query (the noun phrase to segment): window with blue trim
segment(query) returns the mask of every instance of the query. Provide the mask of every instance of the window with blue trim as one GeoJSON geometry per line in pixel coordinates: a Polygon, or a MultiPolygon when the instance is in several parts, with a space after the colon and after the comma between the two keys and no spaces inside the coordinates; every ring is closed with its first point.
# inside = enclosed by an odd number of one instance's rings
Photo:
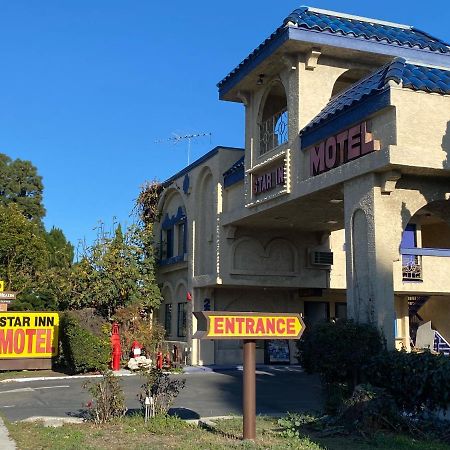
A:
{"type": "Polygon", "coordinates": [[[187,250],[187,218],[183,208],[179,207],[176,214],[170,217],[167,213],[161,225],[160,252],[160,259],[159,264],[164,265],[171,264],[183,261],[187,250]]]}

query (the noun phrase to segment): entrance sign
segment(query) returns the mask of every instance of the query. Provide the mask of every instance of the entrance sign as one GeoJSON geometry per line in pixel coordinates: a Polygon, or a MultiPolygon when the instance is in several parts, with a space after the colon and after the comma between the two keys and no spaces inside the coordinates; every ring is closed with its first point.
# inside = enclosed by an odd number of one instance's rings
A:
{"type": "Polygon", "coordinates": [[[199,322],[200,331],[193,338],[200,339],[298,339],[304,329],[304,324],[299,314],[273,313],[256,313],[208,312],[205,311],[201,312],[193,312],[199,322]]]}
{"type": "Polygon", "coordinates": [[[25,358],[50,358],[57,355],[58,345],[58,339],[59,317],[58,313],[50,312],[0,312],[0,359],[25,358]]]}
{"type": "Polygon", "coordinates": [[[197,339],[243,339],[243,351],[244,355],[243,368],[243,438],[252,440],[256,439],[256,340],[261,339],[299,339],[306,328],[300,314],[277,313],[231,312],[216,312],[202,311],[193,313],[198,322],[197,331],[192,338],[197,339]]]}
{"type": "Polygon", "coordinates": [[[366,121],[363,122],[346,130],[345,130],[334,136],[329,137],[325,140],[309,148],[310,168],[310,175],[315,176],[365,155],[380,149],[380,142],[373,139],[372,133],[367,131],[368,127],[366,121]]]}

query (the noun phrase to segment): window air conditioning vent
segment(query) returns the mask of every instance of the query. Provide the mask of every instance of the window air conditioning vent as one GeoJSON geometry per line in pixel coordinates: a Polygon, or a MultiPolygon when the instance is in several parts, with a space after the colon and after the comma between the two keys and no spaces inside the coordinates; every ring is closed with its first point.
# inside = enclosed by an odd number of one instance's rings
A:
{"type": "Polygon", "coordinates": [[[318,251],[314,251],[312,252],[311,253],[311,265],[318,266],[331,266],[333,263],[333,253],[331,252],[318,251]]]}

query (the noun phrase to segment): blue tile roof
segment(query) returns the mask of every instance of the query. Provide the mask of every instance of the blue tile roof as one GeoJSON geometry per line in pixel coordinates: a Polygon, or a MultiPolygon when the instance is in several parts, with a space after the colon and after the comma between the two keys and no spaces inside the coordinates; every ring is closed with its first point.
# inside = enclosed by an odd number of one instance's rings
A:
{"type": "Polygon", "coordinates": [[[243,156],[238,160],[223,174],[224,180],[224,188],[228,187],[244,179],[245,170],[244,169],[244,163],[245,157],[243,156]]]}
{"type": "Polygon", "coordinates": [[[396,58],[390,63],[382,67],[370,75],[351,86],[346,90],[340,93],[332,99],[318,115],[301,130],[300,135],[303,135],[320,125],[330,120],[339,114],[348,110],[369,97],[388,89],[388,82],[393,80],[404,88],[408,88],[413,90],[441,94],[450,95],[450,71],[446,70],[415,65],[408,63],[402,58],[396,58]]]}
{"type": "Polygon", "coordinates": [[[221,81],[217,85],[220,90],[240,73],[243,68],[258,62],[258,60],[271,46],[275,47],[290,38],[286,31],[290,24],[302,30],[352,38],[360,41],[380,43],[396,46],[406,49],[422,50],[431,54],[450,55],[450,45],[443,41],[411,26],[402,25],[379,21],[374,19],[352,16],[320,10],[304,6],[291,13],[276,30],[221,81]]]}
{"type": "Polygon", "coordinates": [[[292,12],[284,21],[284,26],[290,22],[300,28],[349,36],[370,40],[374,40],[402,46],[412,47],[417,47],[443,53],[450,53],[450,48],[445,42],[413,27],[368,19],[349,16],[341,16],[316,10],[306,7],[302,7],[292,12]]]}

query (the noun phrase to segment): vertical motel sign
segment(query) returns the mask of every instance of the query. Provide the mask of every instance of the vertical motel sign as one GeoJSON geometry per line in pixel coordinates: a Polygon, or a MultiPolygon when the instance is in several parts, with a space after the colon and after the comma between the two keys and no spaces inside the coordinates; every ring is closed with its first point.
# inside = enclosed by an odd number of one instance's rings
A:
{"type": "Polygon", "coordinates": [[[198,331],[194,334],[193,339],[243,339],[243,438],[254,440],[256,436],[256,379],[255,372],[256,360],[255,356],[256,350],[256,340],[261,339],[299,339],[306,328],[300,314],[277,313],[233,312],[211,312],[204,311],[193,313],[198,322],[198,331]]]}

